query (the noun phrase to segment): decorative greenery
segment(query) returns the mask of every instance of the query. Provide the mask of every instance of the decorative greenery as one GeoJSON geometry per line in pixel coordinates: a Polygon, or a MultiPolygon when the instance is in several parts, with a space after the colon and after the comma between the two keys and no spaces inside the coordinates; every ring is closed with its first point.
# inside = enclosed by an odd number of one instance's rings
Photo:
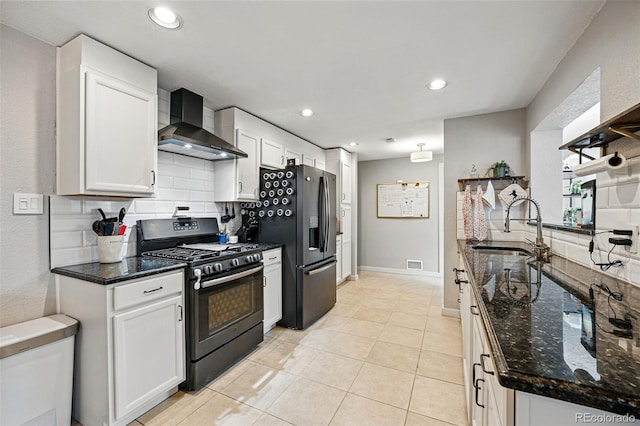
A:
{"type": "Polygon", "coordinates": [[[501,177],[508,176],[510,173],[511,169],[509,165],[503,160],[502,160],[498,162],[497,162],[492,165],[492,167],[494,170],[494,176],[497,177],[501,177]]]}

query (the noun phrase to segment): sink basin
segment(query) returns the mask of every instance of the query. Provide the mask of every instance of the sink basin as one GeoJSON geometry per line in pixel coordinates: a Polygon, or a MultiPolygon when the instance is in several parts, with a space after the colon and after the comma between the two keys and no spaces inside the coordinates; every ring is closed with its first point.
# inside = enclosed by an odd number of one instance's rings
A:
{"type": "Polygon", "coordinates": [[[473,245],[472,249],[480,251],[485,254],[497,255],[510,256],[531,256],[530,252],[522,248],[517,247],[499,246],[495,246],[473,245]]]}

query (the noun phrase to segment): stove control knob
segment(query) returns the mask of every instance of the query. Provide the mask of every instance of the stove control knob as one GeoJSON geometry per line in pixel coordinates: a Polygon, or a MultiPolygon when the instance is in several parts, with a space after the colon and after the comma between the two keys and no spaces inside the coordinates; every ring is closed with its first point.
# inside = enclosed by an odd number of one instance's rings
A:
{"type": "Polygon", "coordinates": [[[250,255],[246,256],[246,261],[249,263],[251,263],[255,261],[254,257],[253,255],[250,255]]]}
{"type": "Polygon", "coordinates": [[[235,267],[239,266],[239,262],[238,259],[233,259],[231,260],[231,264],[234,268],[235,267]]]}
{"type": "Polygon", "coordinates": [[[216,263],[213,265],[213,269],[218,272],[222,270],[223,268],[221,263],[216,263]]]}
{"type": "Polygon", "coordinates": [[[256,262],[261,260],[262,256],[261,257],[261,253],[257,253],[254,255],[254,259],[256,262]]]}
{"type": "Polygon", "coordinates": [[[212,265],[206,265],[203,269],[205,274],[211,274],[213,272],[213,268],[212,265]]]}

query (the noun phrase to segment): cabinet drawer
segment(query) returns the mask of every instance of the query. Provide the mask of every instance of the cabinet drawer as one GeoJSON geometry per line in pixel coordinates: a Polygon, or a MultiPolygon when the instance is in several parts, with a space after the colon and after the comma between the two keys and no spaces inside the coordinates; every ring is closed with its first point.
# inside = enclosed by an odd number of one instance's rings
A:
{"type": "Polygon", "coordinates": [[[271,265],[271,264],[280,263],[281,261],[281,249],[276,249],[270,250],[263,252],[263,263],[265,267],[271,265]]]}
{"type": "Polygon", "coordinates": [[[183,272],[166,275],[161,275],[155,276],[138,281],[134,283],[122,285],[114,288],[113,295],[114,311],[121,310],[136,305],[149,302],[174,294],[183,292],[184,282],[183,272]]]}

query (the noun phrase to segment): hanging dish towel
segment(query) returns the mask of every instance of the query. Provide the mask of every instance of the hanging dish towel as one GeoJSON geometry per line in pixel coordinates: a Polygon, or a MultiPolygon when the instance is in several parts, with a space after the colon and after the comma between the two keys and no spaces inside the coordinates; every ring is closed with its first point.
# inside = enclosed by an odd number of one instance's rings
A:
{"type": "Polygon", "coordinates": [[[486,223],[483,199],[483,191],[481,185],[477,185],[476,197],[474,201],[474,227],[473,231],[475,239],[479,241],[484,241],[487,237],[488,233],[486,223]]]}
{"type": "Polygon", "coordinates": [[[471,189],[470,185],[466,185],[465,190],[463,201],[462,210],[463,215],[464,225],[465,238],[469,240],[473,238],[473,210],[471,193],[471,189]]]}
{"type": "Polygon", "coordinates": [[[495,209],[495,191],[491,181],[488,181],[487,188],[486,192],[483,195],[483,200],[486,205],[491,209],[495,209]]]}
{"type": "Polygon", "coordinates": [[[505,204],[505,207],[515,199],[517,198],[529,196],[528,195],[527,191],[523,189],[520,185],[514,183],[508,186],[500,192],[499,197],[501,201],[505,204]]]}

